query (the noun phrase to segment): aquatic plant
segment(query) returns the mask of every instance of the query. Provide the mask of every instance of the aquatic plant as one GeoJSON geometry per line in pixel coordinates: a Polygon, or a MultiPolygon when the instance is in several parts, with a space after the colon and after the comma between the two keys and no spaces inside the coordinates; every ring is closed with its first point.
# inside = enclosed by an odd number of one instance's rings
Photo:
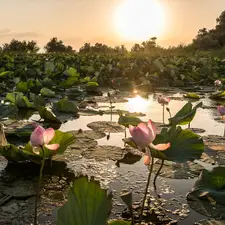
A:
{"type": "Polygon", "coordinates": [[[144,123],[137,124],[139,125],[135,127],[131,126],[129,128],[130,133],[135,144],[140,148],[144,150],[145,148],[145,152],[144,161],[145,165],[149,166],[151,159],[151,163],[150,170],[145,191],[141,209],[139,223],[140,225],[142,218],[142,216],[144,208],[144,204],[146,197],[151,177],[152,169],[153,171],[154,158],[151,154],[151,149],[154,149],[158,151],[163,151],[169,148],[171,143],[153,145],[153,141],[155,140],[156,136],[156,127],[154,123],[150,120],[149,119],[148,124],[144,123]]]}
{"type": "Polygon", "coordinates": [[[38,224],[37,223],[37,204],[40,190],[42,178],[43,170],[45,163],[46,158],[45,151],[51,150],[54,151],[58,149],[59,148],[59,144],[55,143],[53,144],[49,144],[54,137],[55,135],[55,131],[53,128],[49,128],[45,130],[43,127],[39,126],[32,132],[32,133],[30,137],[30,142],[33,149],[33,152],[36,154],[41,155],[42,159],[42,160],[39,177],[37,191],[35,203],[34,225],[38,224]]]}
{"type": "Polygon", "coordinates": [[[158,98],[158,103],[162,105],[163,107],[163,114],[162,112],[163,118],[163,124],[165,124],[165,117],[164,119],[165,115],[164,116],[165,112],[165,105],[168,105],[170,101],[170,98],[166,97],[162,95],[159,95],[158,98]]]}
{"type": "MultiPolygon", "coordinates": [[[[57,225],[106,225],[112,208],[112,192],[101,188],[99,181],[95,181],[93,177],[89,180],[88,177],[82,176],[77,178],[70,187],[68,193],[68,200],[65,205],[58,209],[57,214],[57,225]]],[[[118,220],[107,223],[110,225],[132,225],[127,221],[118,220]]]]}

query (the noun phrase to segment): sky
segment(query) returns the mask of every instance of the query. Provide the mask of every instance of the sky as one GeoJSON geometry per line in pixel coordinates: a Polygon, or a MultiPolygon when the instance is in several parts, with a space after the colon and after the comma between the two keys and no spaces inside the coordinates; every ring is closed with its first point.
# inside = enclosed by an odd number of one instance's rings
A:
{"type": "MultiPolygon", "coordinates": [[[[36,40],[39,46],[43,47],[52,37],[57,37],[62,40],[68,45],[72,45],[76,49],[80,48],[86,41],[92,44],[98,42],[108,44],[112,46],[123,44],[129,47],[135,42],[140,42],[141,40],[134,41],[127,38],[122,37],[115,24],[115,13],[118,7],[125,1],[141,1],[139,0],[0,0],[1,13],[0,14],[0,44],[8,42],[13,38],[21,40],[36,40]]],[[[164,26],[160,34],[158,34],[158,44],[166,47],[183,43],[188,44],[195,37],[199,29],[204,27],[213,28],[216,24],[216,19],[225,8],[225,0],[154,0],[159,3],[164,16],[164,26]]],[[[151,19],[152,21],[145,22],[143,29],[148,26],[150,30],[155,19],[151,19]]],[[[143,13],[138,13],[137,18],[141,17],[143,13]]],[[[130,18],[135,19],[132,15],[130,18]]]]}

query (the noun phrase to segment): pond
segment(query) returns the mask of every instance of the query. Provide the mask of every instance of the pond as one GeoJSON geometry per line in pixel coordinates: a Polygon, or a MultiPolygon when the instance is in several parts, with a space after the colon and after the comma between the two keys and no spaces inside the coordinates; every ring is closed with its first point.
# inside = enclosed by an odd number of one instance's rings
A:
{"type": "MultiPolygon", "coordinates": [[[[67,165],[70,171],[73,171],[86,174],[100,180],[103,186],[107,186],[113,190],[113,210],[110,218],[121,218],[121,212],[126,215],[126,208],[119,196],[120,191],[125,189],[133,191],[133,198],[137,205],[141,201],[146,183],[146,179],[148,174],[148,169],[144,164],[142,159],[127,163],[126,161],[116,162],[109,159],[101,161],[79,155],[76,160],[68,160],[67,165]]],[[[179,225],[192,224],[207,217],[198,213],[190,208],[187,204],[186,195],[192,188],[198,176],[193,175],[196,171],[186,171],[185,175],[178,175],[177,179],[173,179],[175,171],[173,170],[166,175],[161,175],[157,182],[158,186],[157,194],[154,190],[151,183],[150,193],[149,197],[153,205],[157,206],[163,203],[165,213],[171,218],[178,221],[179,225]]],[[[157,95],[161,93],[156,94],[150,94],[147,99],[137,96],[133,98],[126,98],[127,102],[113,103],[114,109],[125,110],[131,112],[140,112],[146,115],[139,118],[144,121],[152,120],[155,122],[162,123],[162,107],[157,101],[157,95]]],[[[200,99],[203,102],[204,108],[199,108],[194,119],[191,123],[191,128],[200,128],[204,130],[199,134],[203,136],[212,135],[216,135],[223,136],[224,124],[214,119],[217,117],[216,102],[209,99],[207,93],[204,98],[200,99]]],[[[84,130],[92,130],[86,126],[94,121],[111,121],[111,114],[103,115],[81,116],[77,119],[64,123],[60,128],[61,131],[84,130]]],[[[103,137],[97,140],[99,146],[103,145],[116,146],[123,148],[125,143],[121,140],[124,138],[124,132],[118,132],[116,133],[110,133],[110,138],[103,137]]],[[[173,117],[189,100],[184,98],[182,93],[170,94],[163,93],[171,97],[171,101],[168,106],[173,117]]],[[[47,212],[42,208],[39,216],[40,224],[55,224],[55,217],[57,208],[54,202],[47,212]]],[[[3,221],[8,225],[6,217],[9,216],[15,221],[15,217],[20,211],[11,209],[13,210],[9,211],[5,210],[3,216],[0,215],[0,222],[3,221]]],[[[102,103],[98,102],[99,109],[108,109],[109,103],[102,103]]],[[[119,116],[113,113],[112,121],[118,122],[119,116]]],[[[168,122],[169,114],[165,110],[165,121],[168,122]]],[[[180,164],[180,169],[185,171],[185,164],[180,164]]],[[[0,184],[4,184],[5,174],[4,179],[0,179],[0,184]]],[[[4,173],[4,162],[0,168],[4,173]]],[[[9,206],[15,203],[13,201],[5,206],[9,206]]],[[[27,224],[17,222],[12,224],[27,224]]],[[[44,193],[42,198],[47,198],[44,193]]],[[[29,119],[37,118],[37,115],[29,119]]],[[[182,126],[184,129],[188,126],[182,126]]],[[[162,172],[166,174],[167,170],[162,172]]],[[[129,137],[129,130],[127,134],[129,137]]]]}

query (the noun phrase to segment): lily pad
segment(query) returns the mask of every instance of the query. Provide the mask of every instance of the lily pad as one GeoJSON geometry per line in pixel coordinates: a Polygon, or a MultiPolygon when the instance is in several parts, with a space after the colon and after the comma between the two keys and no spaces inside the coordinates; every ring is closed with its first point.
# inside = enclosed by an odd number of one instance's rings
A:
{"type": "Polygon", "coordinates": [[[46,121],[53,123],[61,124],[62,123],[57,117],[53,115],[53,113],[48,110],[48,109],[43,106],[42,106],[38,108],[38,110],[40,117],[46,121]]]}
{"type": "Polygon", "coordinates": [[[225,224],[225,220],[218,220],[212,219],[208,219],[206,220],[202,220],[198,222],[195,223],[195,225],[224,225],[225,224]]]}
{"type": "Polygon", "coordinates": [[[104,225],[106,224],[111,211],[112,205],[112,194],[107,192],[107,190],[101,189],[99,182],[93,180],[93,178],[89,181],[87,177],[80,177],[73,182],[73,186],[70,187],[68,195],[68,202],[62,207],[58,210],[57,215],[57,225],[99,225],[104,225]]]}
{"type": "Polygon", "coordinates": [[[130,126],[128,125],[137,126],[139,123],[144,122],[142,120],[137,117],[131,116],[124,116],[121,114],[119,118],[118,123],[119,124],[128,128],[130,126]]]}
{"type": "Polygon", "coordinates": [[[54,92],[51,90],[47,88],[43,88],[40,90],[40,94],[44,97],[55,97],[55,92],[54,92]]]}
{"type": "Polygon", "coordinates": [[[155,144],[164,143],[169,143],[172,145],[166,150],[161,152],[154,150],[152,150],[152,154],[157,158],[165,159],[170,161],[179,162],[193,161],[193,160],[201,158],[201,156],[204,151],[204,145],[202,137],[191,131],[187,129],[184,130],[180,127],[176,127],[172,126],[172,127],[168,129],[164,128],[162,129],[161,133],[157,135],[155,140],[154,142],[155,144]]]}
{"type": "Polygon", "coordinates": [[[74,114],[78,113],[78,109],[75,103],[66,99],[62,99],[57,102],[53,104],[53,109],[59,112],[70,113],[76,113],[74,114]]]}
{"type": "Polygon", "coordinates": [[[211,94],[210,98],[213,99],[224,99],[225,97],[225,91],[218,91],[218,92],[211,94]]]}
{"type": "Polygon", "coordinates": [[[83,130],[79,129],[81,130],[69,131],[69,133],[71,133],[77,138],[84,137],[92,139],[100,139],[105,137],[106,135],[105,133],[93,130],[83,130]]]}
{"type": "Polygon", "coordinates": [[[208,135],[203,137],[206,148],[211,150],[218,151],[225,151],[225,137],[220,136],[216,135],[208,135]]]}
{"type": "Polygon", "coordinates": [[[90,129],[95,130],[106,133],[115,133],[124,132],[124,127],[115,122],[105,121],[95,121],[97,122],[92,122],[86,125],[90,128],[90,129]]]}
{"type": "Polygon", "coordinates": [[[189,102],[183,106],[181,110],[177,112],[177,114],[173,117],[169,119],[170,124],[173,125],[185,125],[190,123],[193,119],[196,113],[196,110],[200,107],[202,106],[202,102],[199,103],[193,107],[192,103],[189,102]]]}
{"type": "Polygon", "coordinates": [[[4,191],[3,189],[3,194],[7,195],[11,195],[16,198],[25,198],[33,196],[37,195],[36,194],[36,189],[32,180],[31,181],[17,180],[15,181],[9,185],[8,186],[4,191]]]}
{"type": "Polygon", "coordinates": [[[188,203],[190,206],[192,208],[198,212],[202,214],[213,218],[220,219],[225,219],[225,167],[215,167],[211,170],[203,170],[197,181],[196,181],[192,190],[187,196],[188,203]]]}
{"type": "Polygon", "coordinates": [[[198,134],[203,133],[207,131],[201,128],[187,128],[190,130],[194,132],[195,133],[200,133],[198,134]]]}
{"type": "Polygon", "coordinates": [[[198,94],[194,93],[186,93],[188,94],[184,95],[185,98],[198,99],[200,99],[200,96],[198,94]]]}
{"type": "Polygon", "coordinates": [[[117,161],[123,158],[126,152],[125,150],[119,147],[114,146],[102,145],[100,146],[95,146],[94,148],[90,148],[84,151],[82,154],[83,157],[89,159],[93,159],[101,161],[103,161],[107,159],[114,160],[112,161],[117,161]]]}

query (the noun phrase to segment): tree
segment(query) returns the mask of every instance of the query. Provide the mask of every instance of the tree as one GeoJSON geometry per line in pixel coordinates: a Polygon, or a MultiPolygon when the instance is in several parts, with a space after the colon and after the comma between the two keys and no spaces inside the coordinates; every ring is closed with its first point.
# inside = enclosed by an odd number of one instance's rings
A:
{"type": "Polygon", "coordinates": [[[57,37],[53,37],[46,45],[45,47],[44,47],[47,53],[56,52],[64,52],[71,53],[75,51],[73,49],[72,46],[68,46],[64,45],[63,41],[62,40],[58,40],[58,38],[57,37]]]}
{"type": "Polygon", "coordinates": [[[3,44],[2,51],[5,52],[11,52],[28,53],[35,53],[39,51],[39,47],[37,46],[37,42],[32,40],[33,41],[27,41],[29,42],[24,41],[20,41],[18,40],[12,39],[10,43],[7,43],[3,44]]]}

